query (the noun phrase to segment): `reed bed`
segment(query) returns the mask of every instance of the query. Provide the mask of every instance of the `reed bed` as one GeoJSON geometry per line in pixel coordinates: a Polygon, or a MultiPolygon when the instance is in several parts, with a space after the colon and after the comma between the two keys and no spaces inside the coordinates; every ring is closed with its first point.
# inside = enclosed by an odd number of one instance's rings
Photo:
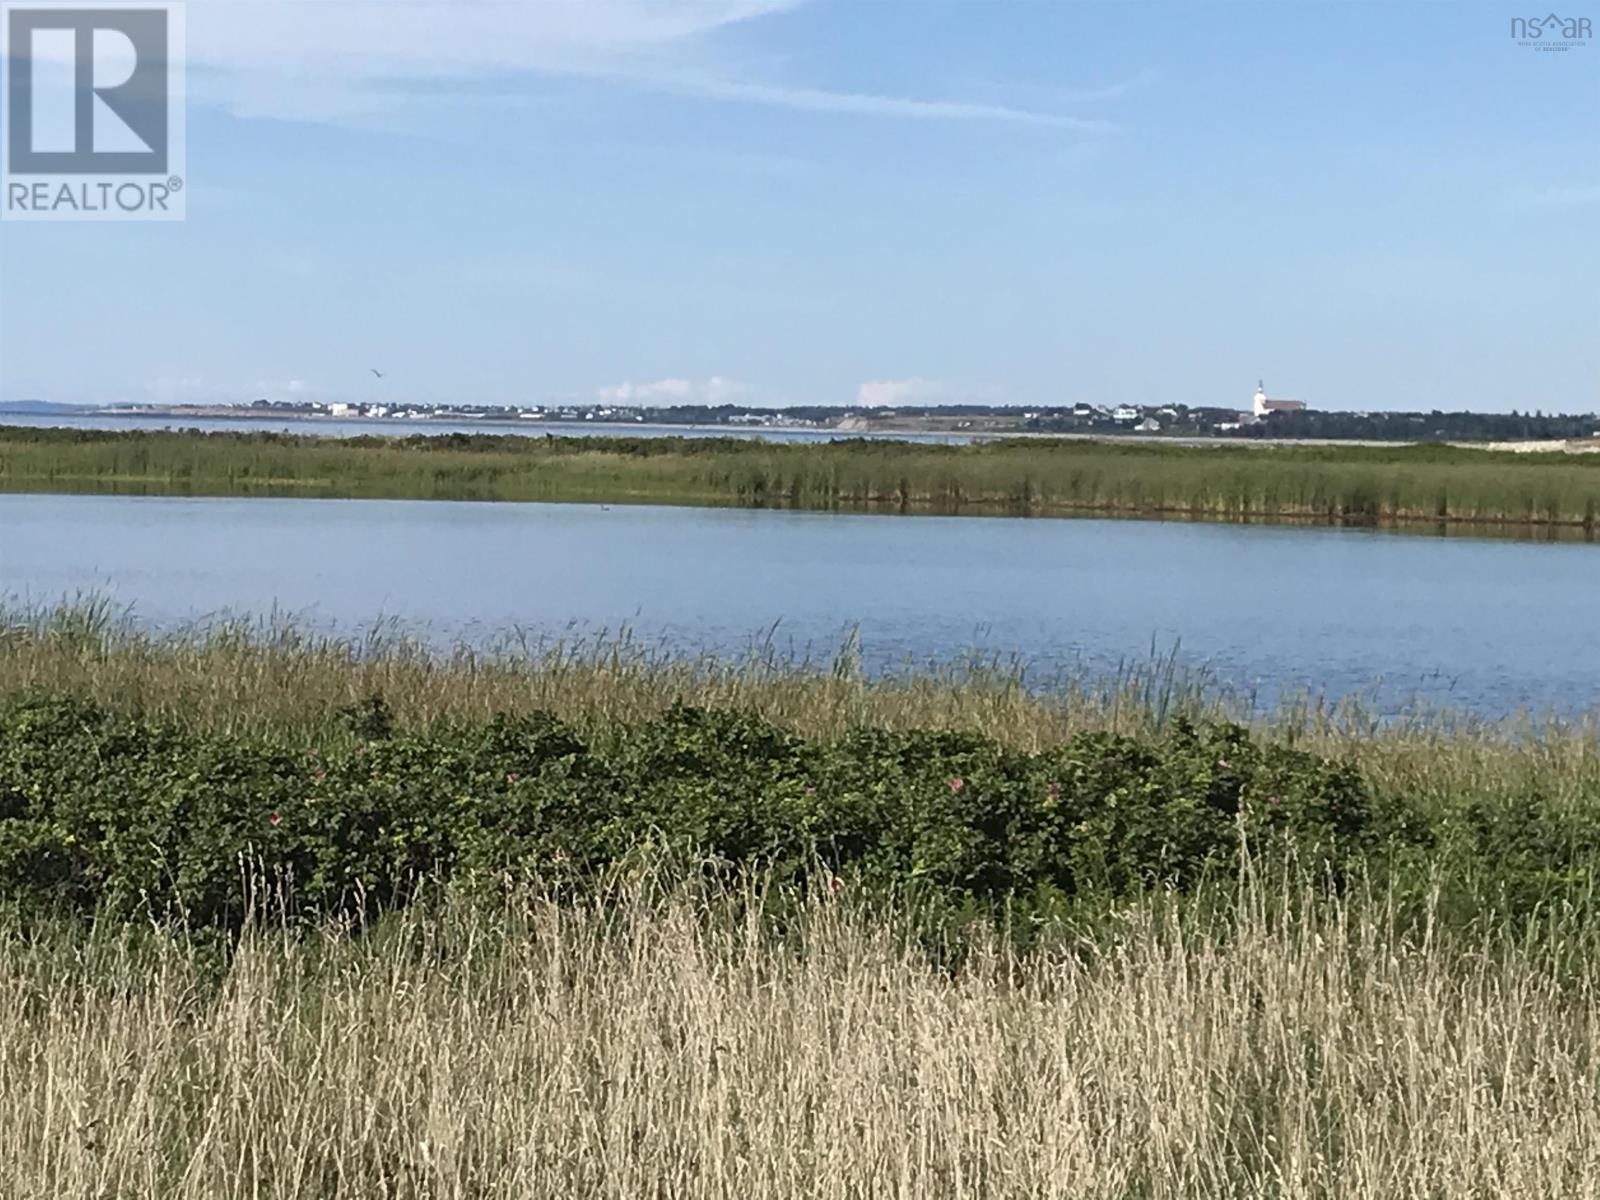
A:
{"type": "Polygon", "coordinates": [[[1251,709],[1251,697],[1229,693],[1170,654],[1130,663],[1111,677],[1035,677],[1023,660],[971,655],[948,663],[914,663],[870,677],[863,672],[854,638],[825,655],[794,655],[758,638],[745,656],[686,653],[634,638],[627,630],[563,637],[508,630],[486,643],[439,649],[381,621],[356,636],[321,634],[288,618],[219,618],[168,631],[151,629],[104,599],[91,596],[56,606],[0,605],[0,693],[66,691],[200,723],[211,730],[291,728],[310,736],[332,735],[337,709],[381,694],[400,725],[414,727],[445,719],[483,721],[498,713],[545,709],[582,727],[648,721],[679,701],[699,707],[748,709],[804,735],[833,736],[857,726],[971,731],[1034,750],[1086,727],[1133,732],[1156,726],[1181,712],[1197,718],[1243,716],[1251,709]]]}
{"type": "Polygon", "coordinates": [[[1487,720],[1421,703],[1377,706],[1357,696],[1335,701],[1307,692],[1263,708],[1256,698],[1185,665],[1178,650],[1130,660],[1113,674],[1036,674],[1025,660],[972,656],[950,663],[905,663],[900,669],[866,675],[852,640],[830,655],[797,658],[758,641],[746,656],[687,655],[618,633],[565,638],[506,631],[496,642],[441,651],[377,621],[360,637],[320,634],[288,619],[220,619],[170,631],[153,631],[102,597],[89,596],[50,607],[0,603],[0,696],[29,692],[63,692],[221,732],[291,733],[310,744],[335,745],[350,736],[339,711],[380,695],[402,729],[447,720],[482,722],[501,712],[547,711],[585,732],[657,719],[674,704],[749,711],[806,737],[834,738],[856,728],[971,732],[1032,753],[1084,731],[1157,736],[1172,720],[1239,722],[1264,736],[1359,764],[1375,784],[1443,808],[1534,793],[1555,809],[1587,806],[1600,796],[1600,709],[1574,718],[1535,713],[1487,720]]]}
{"type": "Polygon", "coordinates": [[[297,939],[257,928],[223,965],[180,939],[111,927],[62,939],[0,939],[0,1194],[11,1198],[442,1197],[730,1197],[1318,1198],[1582,1197],[1600,1187],[1600,958],[1586,935],[1494,929],[1452,948],[1396,924],[1380,897],[1329,902],[1248,890],[1229,910],[1148,898],[1082,935],[1068,952],[1011,955],[1001,939],[954,970],[939,969],[897,932],[897,917],[859,909],[848,895],[807,901],[779,926],[754,885],[722,895],[634,883],[578,906],[533,897],[493,915],[471,908],[411,911],[371,930],[297,939]]]}
{"type": "Polygon", "coordinates": [[[864,441],[775,445],[736,439],[592,438],[444,435],[438,437],[325,439],[292,435],[0,429],[0,490],[165,495],[345,497],[680,504],[943,513],[1039,515],[1104,514],[1192,519],[1290,520],[1340,524],[1427,524],[1471,528],[1566,530],[1592,537],[1600,507],[1600,455],[1530,455],[1439,446],[1172,446],[1024,439],[960,446],[864,441]]]}

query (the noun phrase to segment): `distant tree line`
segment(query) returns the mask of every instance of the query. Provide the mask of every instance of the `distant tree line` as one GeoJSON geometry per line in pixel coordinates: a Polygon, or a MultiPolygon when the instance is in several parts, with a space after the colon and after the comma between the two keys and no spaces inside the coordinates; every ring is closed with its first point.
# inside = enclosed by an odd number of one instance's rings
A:
{"type": "Polygon", "coordinates": [[[1384,441],[1498,441],[1580,439],[1600,435],[1600,418],[1595,415],[1564,415],[1514,412],[1507,414],[1435,411],[1427,413],[1383,412],[1358,413],[1308,410],[1273,414],[1268,420],[1232,431],[1231,436],[1242,437],[1353,439],[1384,441]]]}

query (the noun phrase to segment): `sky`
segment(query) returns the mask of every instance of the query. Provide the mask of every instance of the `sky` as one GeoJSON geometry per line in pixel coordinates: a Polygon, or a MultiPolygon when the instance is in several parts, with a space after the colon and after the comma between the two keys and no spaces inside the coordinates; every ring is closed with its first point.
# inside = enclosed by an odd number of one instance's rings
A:
{"type": "Polygon", "coordinates": [[[1534,53],[1509,36],[1512,3],[1086,3],[1064,0],[193,0],[188,4],[187,220],[173,223],[0,223],[0,401],[243,403],[257,398],[429,403],[1070,404],[1075,402],[1246,406],[1256,385],[1324,409],[1600,410],[1600,40],[1566,53],[1534,53]]]}

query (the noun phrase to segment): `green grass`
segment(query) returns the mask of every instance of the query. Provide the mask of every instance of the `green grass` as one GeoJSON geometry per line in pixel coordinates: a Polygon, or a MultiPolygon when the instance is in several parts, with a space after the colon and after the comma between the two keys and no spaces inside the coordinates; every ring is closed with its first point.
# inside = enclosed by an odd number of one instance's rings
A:
{"type": "Polygon", "coordinates": [[[1195,447],[1023,439],[959,446],[870,441],[817,444],[770,444],[736,439],[572,438],[448,435],[435,437],[330,439],[268,434],[0,429],[0,490],[131,495],[282,496],[640,503],[1018,515],[1106,514],[1191,519],[1278,520],[1346,524],[1405,524],[1565,530],[1592,537],[1600,507],[1600,455],[1527,455],[1436,446],[1195,447]]]}

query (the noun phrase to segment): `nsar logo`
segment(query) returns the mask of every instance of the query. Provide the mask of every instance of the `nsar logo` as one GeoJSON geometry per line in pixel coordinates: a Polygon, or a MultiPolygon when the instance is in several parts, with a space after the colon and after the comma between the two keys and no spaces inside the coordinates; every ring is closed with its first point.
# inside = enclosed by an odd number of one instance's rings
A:
{"type": "Polygon", "coordinates": [[[1584,46],[1592,35],[1591,20],[1587,17],[1564,17],[1551,13],[1541,17],[1518,17],[1511,20],[1510,36],[1521,46],[1542,51],[1565,51],[1584,46]]]}

